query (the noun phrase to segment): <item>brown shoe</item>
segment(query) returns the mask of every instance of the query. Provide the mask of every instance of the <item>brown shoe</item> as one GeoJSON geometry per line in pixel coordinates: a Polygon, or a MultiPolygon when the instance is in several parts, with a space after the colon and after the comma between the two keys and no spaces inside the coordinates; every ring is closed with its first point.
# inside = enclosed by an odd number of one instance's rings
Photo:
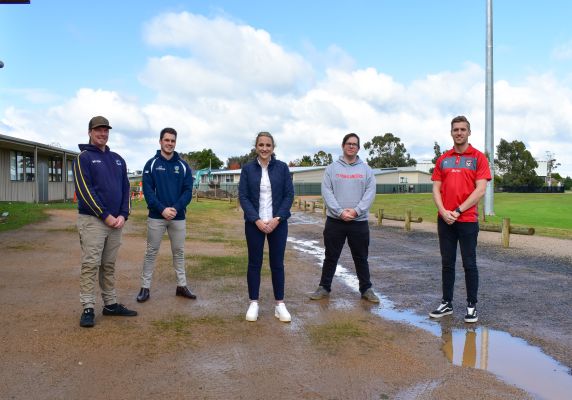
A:
{"type": "Polygon", "coordinates": [[[141,288],[136,300],[141,303],[146,301],[149,300],[150,296],[150,292],[149,288],[141,288]]]}
{"type": "Polygon", "coordinates": [[[191,299],[196,299],[196,295],[192,293],[188,287],[186,286],[177,286],[176,291],[176,296],[182,296],[191,299]]]}

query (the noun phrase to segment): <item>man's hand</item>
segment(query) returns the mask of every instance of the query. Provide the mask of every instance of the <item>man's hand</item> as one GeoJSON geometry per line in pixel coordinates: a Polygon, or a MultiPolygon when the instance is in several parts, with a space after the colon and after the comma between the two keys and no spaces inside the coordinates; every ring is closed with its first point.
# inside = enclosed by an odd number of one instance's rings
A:
{"type": "Polygon", "coordinates": [[[443,219],[447,224],[452,225],[453,223],[457,221],[457,219],[460,215],[455,211],[447,210],[443,210],[443,212],[441,212],[441,215],[443,219]]]}
{"type": "Polygon", "coordinates": [[[167,220],[171,220],[175,218],[177,214],[177,212],[175,208],[171,207],[166,207],[161,214],[167,220]]]}
{"type": "Polygon", "coordinates": [[[340,216],[340,217],[342,220],[348,222],[354,220],[357,216],[357,212],[353,209],[347,208],[346,210],[345,208],[340,216]]]}
{"type": "Polygon", "coordinates": [[[116,223],[114,227],[114,228],[119,229],[120,229],[124,226],[125,222],[125,218],[121,215],[116,218],[116,223]]]}
{"type": "Polygon", "coordinates": [[[105,218],[104,223],[108,226],[114,228],[117,222],[117,220],[114,216],[110,215],[109,215],[105,218]]]}

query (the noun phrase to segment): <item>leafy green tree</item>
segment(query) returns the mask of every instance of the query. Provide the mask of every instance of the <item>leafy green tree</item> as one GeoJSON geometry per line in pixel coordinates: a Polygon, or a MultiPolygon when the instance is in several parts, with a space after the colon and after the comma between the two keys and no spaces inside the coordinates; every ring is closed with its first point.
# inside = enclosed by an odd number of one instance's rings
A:
{"type": "Polygon", "coordinates": [[[570,176],[566,176],[568,177],[564,178],[563,183],[565,190],[571,190],[572,188],[572,178],[570,176]]]}
{"type": "Polygon", "coordinates": [[[313,166],[326,166],[332,163],[333,162],[333,158],[331,153],[327,153],[322,150],[321,150],[314,154],[313,161],[313,166]]]}
{"type": "Polygon", "coordinates": [[[313,166],[313,161],[311,156],[309,155],[303,155],[301,159],[297,159],[289,162],[288,165],[291,167],[302,167],[313,166]]]}
{"type": "Polygon", "coordinates": [[[365,143],[363,148],[369,151],[368,154],[372,157],[367,159],[368,164],[373,168],[401,167],[410,166],[414,166],[417,164],[416,160],[411,158],[400,138],[396,137],[391,133],[387,133],[383,136],[374,136],[371,141],[365,143]]]}
{"type": "Polygon", "coordinates": [[[502,139],[497,147],[497,157],[494,161],[497,171],[502,177],[502,185],[509,186],[522,186],[539,187],[543,185],[543,179],[537,176],[535,170],[538,166],[538,164],[526,147],[523,142],[515,140],[511,142],[502,139]]]}
{"type": "Polygon", "coordinates": [[[240,156],[233,156],[228,158],[227,160],[226,167],[229,169],[238,169],[242,168],[245,164],[252,160],[257,156],[255,147],[254,149],[253,147],[250,152],[250,153],[240,156]]]}
{"type": "MultiPolygon", "coordinates": [[[[435,165],[438,159],[442,154],[440,147],[440,146],[435,140],[434,145],[434,151],[435,155],[433,159],[432,160],[433,165],[435,165]]],[[[430,173],[432,173],[434,169],[434,167],[431,167],[429,170],[430,173]]]]}
{"type": "Polygon", "coordinates": [[[183,153],[179,155],[188,162],[192,169],[196,170],[205,168],[218,169],[224,164],[216,155],[211,149],[204,149],[201,151],[196,151],[187,153],[183,153]]]}
{"type": "Polygon", "coordinates": [[[553,179],[557,181],[562,181],[563,179],[560,174],[556,172],[557,173],[551,173],[552,180],[553,179]]]}

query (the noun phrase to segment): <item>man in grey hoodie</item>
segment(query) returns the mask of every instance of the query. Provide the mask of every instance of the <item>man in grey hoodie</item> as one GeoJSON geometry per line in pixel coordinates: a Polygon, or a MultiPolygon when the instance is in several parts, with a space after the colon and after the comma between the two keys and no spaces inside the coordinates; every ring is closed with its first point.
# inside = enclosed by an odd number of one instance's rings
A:
{"type": "Polygon", "coordinates": [[[310,299],[317,300],[328,297],[331,290],[331,285],[342,249],[347,239],[353,258],[359,283],[359,288],[362,298],[373,303],[379,303],[379,299],[372,289],[370,278],[368,259],[369,237],[369,210],[376,195],[376,182],[371,168],[359,158],[357,154],[360,148],[360,140],[357,134],[349,133],[343,138],[342,145],[343,156],[326,168],[321,188],[322,194],[327,210],[327,218],[324,231],[325,258],[323,264],[320,284],[316,291],[310,295],[310,299]]]}

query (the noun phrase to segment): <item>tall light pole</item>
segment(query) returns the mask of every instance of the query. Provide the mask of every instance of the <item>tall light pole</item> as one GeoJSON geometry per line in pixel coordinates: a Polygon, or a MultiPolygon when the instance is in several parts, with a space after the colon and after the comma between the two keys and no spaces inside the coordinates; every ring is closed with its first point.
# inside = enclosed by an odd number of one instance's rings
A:
{"type": "Polygon", "coordinates": [[[486,93],[485,108],[485,151],[488,157],[489,165],[492,178],[487,184],[485,195],[484,210],[484,215],[494,215],[494,126],[493,77],[493,30],[492,23],[493,17],[492,0],[487,0],[486,43],[486,82],[485,89],[486,93]]]}

